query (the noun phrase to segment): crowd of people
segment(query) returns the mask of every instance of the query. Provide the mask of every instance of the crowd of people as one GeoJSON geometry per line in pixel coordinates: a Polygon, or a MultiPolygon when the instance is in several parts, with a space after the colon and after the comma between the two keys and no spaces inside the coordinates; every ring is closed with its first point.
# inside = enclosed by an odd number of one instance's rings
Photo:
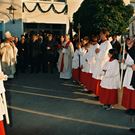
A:
{"type": "Polygon", "coordinates": [[[59,38],[54,36],[51,34],[47,33],[43,33],[31,32],[21,36],[20,40],[16,37],[12,36],[10,32],[6,32],[5,35],[5,39],[1,44],[1,50],[0,50],[2,62],[2,67],[4,71],[9,77],[10,78],[14,78],[15,71],[17,73],[21,72],[24,73],[28,70],[31,72],[29,73],[37,73],[42,72],[46,73],[49,72],[54,73],[52,72],[56,71],[58,58],[59,54],[59,38]],[[13,65],[14,65],[14,72],[12,73],[8,73],[7,68],[8,67],[11,69],[11,65],[13,65]],[[4,66],[4,64],[9,65],[10,65],[10,66],[4,66]],[[13,64],[10,63],[14,62],[13,63],[13,64]],[[9,48],[10,46],[10,50],[9,48]]]}
{"type": "Polygon", "coordinates": [[[82,42],[74,42],[77,44],[75,45],[70,40],[68,35],[65,36],[65,43],[63,37],[61,37],[62,45],[60,52],[60,55],[58,61],[58,67],[60,74],[60,78],[67,79],[71,79],[71,78],[76,82],[83,87],[83,92],[95,94],[95,98],[100,101],[101,105],[102,103],[105,110],[109,110],[114,107],[113,106],[113,105],[118,104],[118,90],[121,89],[121,84],[122,84],[121,80],[123,80],[123,94],[122,98],[121,105],[126,108],[126,113],[131,114],[135,114],[135,101],[134,103],[135,95],[135,70],[135,40],[132,38],[127,38],[125,41],[125,47],[120,46],[122,45],[117,40],[117,36],[115,35],[112,36],[112,40],[110,43],[109,36],[109,31],[105,28],[103,28],[100,32],[99,36],[85,37],[80,41],[82,42]],[[121,72],[122,68],[121,67],[121,63],[123,63],[126,67],[124,76],[121,72]],[[121,55],[123,54],[124,55],[123,60],[121,56],[121,55]],[[76,46],[76,49],[73,48],[76,46]],[[121,49],[125,48],[125,50],[121,49]],[[123,78],[124,77],[124,79],[120,79],[123,78]]]}
{"type": "Polygon", "coordinates": [[[83,92],[95,94],[95,99],[99,100],[105,110],[109,110],[112,109],[113,105],[118,104],[118,90],[121,89],[121,76],[123,77],[120,66],[123,62],[126,66],[125,73],[123,81],[123,93],[121,105],[126,108],[126,113],[130,114],[135,112],[135,40],[132,38],[127,38],[125,41],[125,50],[122,50],[122,46],[117,40],[117,36],[115,35],[112,36],[112,40],[110,43],[109,36],[109,32],[106,28],[102,28],[98,36],[94,35],[90,37],[84,36],[80,42],[76,36],[71,40],[69,35],[62,35],[58,37],[51,34],[43,33],[31,33],[22,35],[20,40],[12,36],[10,32],[5,32],[5,39],[0,45],[0,51],[2,71],[3,75],[6,74],[10,78],[14,78],[15,73],[23,72],[24,74],[28,69],[32,73],[37,73],[41,72],[45,73],[49,72],[51,73],[59,71],[61,79],[71,79],[79,85],[83,86],[83,92]],[[124,59],[120,59],[121,57],[123,51],[124,59]]]}
{"type": "Polygon", "coordinates": [[[124,77],[123,86],[123,92],[122,101],[121,105],[125,107],[127,109],[126,113],[130,114],[135,112],[135,106],[134,101],[135,97],[135,87],[134,82],[135,84],[134,77],[134,62],[135,56],[134,58],[135,53],[134,49],[135,47],[135,43],[134,39],[127,38],[126,41],[126,50],[122,50],[125,52],[125,60],[121,60],[119,59],[121,54],[121,47],[120,43],[116,40],[116,36],[113,36],[111,43],[108,39],[109,37],[109,33],[106,29],[102,29],[100,32],[100,43],[97,36],[93,36],[91,40],[88,39],[88,37],[83,38],[82,42],[78,44],[78,49],[76,49],[74,55],[72,63],[73,73],[72,71],[73,77],[72,75],[73,79],[83,86],[84,90],[84,92],[90,93],[94,93],[95,94],[95,98],[99,100],[102,105],[103,103],[103,108],[107,110],[110,110],[113,106],[114,105],[118,103],[118,90],[121,89],[121,79],[120,75],[121,71],[120,63],[122,62],[126,65],[126,69],[124,77]]]}
{"type": "Polygon", "coordinates": [[[45,73],[49,72],[51,73],[59,71],[61,79],[72,79],[76,82],[83,87],[84,92],[91,93],[95,93],[95,98],[99,100],[103,105],[103,107],[107,110],[111,109],[113,105],[118,103],[118,91],[121,87],[121,82],[120,73],[121,69],[120,66],[120,62],[125,63],[126,67],[126,72],[123,80],[123,86],[124,88],[123,93],[122,104],[128,111],[126,112],[133,112],[130,110],[135,110],[134,98],[135,94],[134,87],[130,83],[132,78],[134,61],[134,57],[130,55],[129,50],[133,50],[134,46],[134,39],[127,38],[125,42],[126,42],[125,53],[124,59],[120,60],[122,53],[122,47],[117,39],[117,35],[113,35],[110,43],[109,36],[109,31],[105,28],[103,28],[98,36],[91,36],[91,38],[86,36],[79,42],[76,34],[71,42],[70,35],[62,35],[58,37],[51,34],[45,33],[29,33],[22,35],[19,41],[17,37],[13,37],[9,31],[5,33],[5,40],[1,43],[0,47],[1,63],[3,73],[7,75],[9,79],[10,78],[14,78],[15,73],[21,72],[25,73],[29,69],[29,73],[37,73],[41,72],[45,73]]]}

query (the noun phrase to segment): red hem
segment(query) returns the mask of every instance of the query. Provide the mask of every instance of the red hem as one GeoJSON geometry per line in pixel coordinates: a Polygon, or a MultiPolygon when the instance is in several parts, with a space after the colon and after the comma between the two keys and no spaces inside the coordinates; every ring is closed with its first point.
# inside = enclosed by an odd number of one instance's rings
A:
{"type": "Polygon", "coordinates": [[[125,87],[124,86],[123,91],[122,102],[122,106],[123,106],[128,109],[135,109],[135,90],[131,90],[125,87]]]}
{"type": "Polygon", "coordinates": [[[104,104],[113,105],[118,103],[118,90],[116,89],[108,89],[100,87],[99,100],[102,104],[104,104]]]}
{"type": "Polygon", "coordinates": [[[5,135],[5,130],[4,126],[3,121],[0,121],[0,135],[5,135]]]}
{"type": "Polygon", "coordinates": [[[73,69],[72,72],[72,79],[75,81],[79,81],[80,79],[80,73],[79,68],[77,69],[73,69]]]}

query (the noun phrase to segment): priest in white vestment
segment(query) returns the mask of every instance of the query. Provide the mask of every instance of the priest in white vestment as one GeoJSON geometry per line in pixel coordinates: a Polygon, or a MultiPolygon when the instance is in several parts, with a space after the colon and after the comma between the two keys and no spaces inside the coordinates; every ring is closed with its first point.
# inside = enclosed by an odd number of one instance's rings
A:
{"type": "Polygon", "coordinates": [[[65,79],[71,79],[72,75],[72,59],[74,55],[74,48],[72,42],[70,40],[69,35],[66,35],[65,37],[65,41],[62,46],[63,48],[60,54],[58,62],[58,69],[60,73],[60,78],[65,79]]]}
{"type": "Polygon", "coordinates": [[[17,49],[13,41],[13,37],[12,37],[10,32],[6,32],[5,34],[5,38],[6,38],[4,42],[2,44],[1,42],[0,49],[1,60],[2,66],[2,70],[4,73],[4,74],[8,75],[8,78],[14,78],[14,75],[16,71],[16,65],[17,59],[16,61],[17,53],[17,49]]]}

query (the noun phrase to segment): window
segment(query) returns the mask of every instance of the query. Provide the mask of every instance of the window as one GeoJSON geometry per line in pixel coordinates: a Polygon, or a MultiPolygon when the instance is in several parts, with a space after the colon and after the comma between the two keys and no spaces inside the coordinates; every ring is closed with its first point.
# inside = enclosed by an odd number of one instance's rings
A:
{"type": "Polygon", "coordinates": [[[66,0],[54,0],[54,2],[66,2],[66,0]]]}
{"type": "Polygon", "coordinates": [[[53,24],[39,23],[40,24],[36,23],[24,23],[24,31],[26,32],[33,31],[37,32],[42,31],[47,31],[57,35],[61,35],[66,33],[66,24],[53,24]]]}
{"type": "Polygon", "coordinates": [[[3,21],[0,21],[0,43],[3,38],[3,21]]]}
{"type": "Polygon", "coordinates": [[[66,2],[66,0],[39,0],[41,1],[45,1],[58,2],[66,2]]]}
{"type": "Polygon", "coordinates": [[[44,1],[51,2],[53,0],[41,0],[39,1],[44,1]]]}

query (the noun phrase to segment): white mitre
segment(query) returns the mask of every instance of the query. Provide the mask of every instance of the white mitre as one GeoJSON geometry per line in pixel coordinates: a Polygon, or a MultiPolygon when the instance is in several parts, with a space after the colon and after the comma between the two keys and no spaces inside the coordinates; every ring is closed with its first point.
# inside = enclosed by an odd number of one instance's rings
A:
{"type": "Polygon", "coordinates": [[[8,39],[12,37],[11,33],[8,31],[6,32],[5,33],[5,38],[8,39]]]}

